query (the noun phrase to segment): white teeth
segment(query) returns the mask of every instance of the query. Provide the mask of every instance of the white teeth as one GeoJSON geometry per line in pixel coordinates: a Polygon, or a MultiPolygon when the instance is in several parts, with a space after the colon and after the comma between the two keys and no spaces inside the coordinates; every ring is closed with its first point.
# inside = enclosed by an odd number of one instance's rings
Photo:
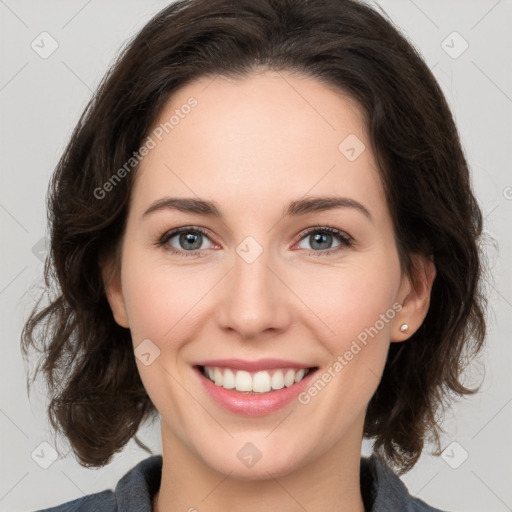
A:
{"type": "Polygon", "coordinates": [[[232,370],[228,369],[225,369],[223,377],[223,381],[222,384],[224,388],[228,389],[232,389],[236,387],[236,384],[235,375],[232,370]]]}
{"type": "Polygon", "coordinates": [[[222,386],[223,382],[223,376],[219,368],[215,368],[214,371],[214,381],[216,385],[221,386],[222,386]]]}
{"type": "Polygon", "coordinates": [[[296,383],[301,381],[303,379],[305,372],[305,370],[304,369],[300,369],[295,375],[295,379],[294,380],[296,383]]]}
{"type": "Polygon", "coordinates": [[[268,372],[264,371],[259,371],[254,375],[252,385],[252,390],[255,392],[263,393],[271,390],[271,378],[268,372]]]}
{"type": "Polygon", "coordinates": [[[274,373],[272,377],[271,384],[272,389],[276,390],[281,389],[284,387],[284,378],[283,373],[280,369],[274,373]]]}
{"type": "Polygon", "coordinates": [[[284,377],[284,383],[286,387],[290,387],[295,381],[295,371],[290,369],[290,370],[287,371],[284,377]]]}
{"type": "MultiPolygon", "coordinates": [[[[237,371],[235,379],[235,386],[237,391],[252,391],[252,379],[250,373],[245,371],[237,371]]],[[[218,384],[215,382],[216,385],[222,386],[223,383],[218,384]]]]}
{"type": "Polygon", "coordinates": [[[217,385],[229,389],[235,389],[241,392],[246,392],[265,393],[291,386],[295,383],[299,382],[309,373],[309,369],[280,369],[265,371],[260,371],[253,373],[241,370],[235,370],[227,368],[211,367],[204,367],[204,375],[217,385]]]}

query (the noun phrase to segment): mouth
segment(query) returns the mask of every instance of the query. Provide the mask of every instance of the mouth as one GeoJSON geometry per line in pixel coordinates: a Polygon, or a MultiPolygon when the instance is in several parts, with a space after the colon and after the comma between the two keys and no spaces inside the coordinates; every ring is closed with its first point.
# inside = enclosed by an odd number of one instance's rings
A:
{"type": "Polygon", "coordinates": [[[240,416],[253,417],[270,415],[298,401],[299,396],[313,381],[315,375],[319,368],[291,360],[266,358],[258,360],[226,359],[216,359],[195,362],[191,365],[205,392],[205,396],[217,406],[229,412],[240,416]]]}
{"type": "Polygon", "coordinates": [[[218,387],[229,390],[248,395],[260,395],[272,393],[286,388],[290,388],[296,384],[300,383],[310,374],[316,371],[318,367],[295,368],[291,367],[272,368],[256,371],[250,371],[233,368],[216,366],[196,365],[195,368],[207,379],[218,387]]]}

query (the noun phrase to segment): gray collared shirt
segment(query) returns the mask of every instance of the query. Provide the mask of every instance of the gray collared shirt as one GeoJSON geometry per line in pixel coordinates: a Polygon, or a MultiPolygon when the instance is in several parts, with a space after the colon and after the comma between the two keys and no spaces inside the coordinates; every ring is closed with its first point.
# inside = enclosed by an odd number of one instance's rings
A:
{"type": "MultiPolygon", "coordinates": [[[[107,490],[82,497],[59,506],[37,511],[38,512],[152,512],[152,501],[160,486],[162,463],[162,455],[155,455],[140,462],[120,479],[114,490],[107,490]]],[[[361,488],[367,512],[444,512],[428,505],[421,500],[410,495],[406,487],[396,474],[380,459],[373,455],[369,458],[361,457],[361,488]]]]}

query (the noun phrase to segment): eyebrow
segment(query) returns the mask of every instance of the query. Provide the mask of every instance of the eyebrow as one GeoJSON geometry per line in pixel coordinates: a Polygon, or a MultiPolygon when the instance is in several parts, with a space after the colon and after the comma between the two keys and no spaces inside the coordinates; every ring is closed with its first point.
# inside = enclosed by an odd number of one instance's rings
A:
{"type": "MultiPolygon", "coordinates": [[[[326,211],[338,208],[352,208],[364,214],[369,220],[373,222],[372,216],[370,212],[364,205],[353,199],[345,197],[333,196],[315,196],[291,201],[284,211],[283,217],[294,217],[314,212],[326,211]]],[[[170,209],[177,210],[186,213],[191,213],[216,218],[223,219],[223,215],[215,202],[193,198],[184,198],[166,197],[152,203],[142,216],[143,218],[152,213],[158,211],[170,209]]]]}

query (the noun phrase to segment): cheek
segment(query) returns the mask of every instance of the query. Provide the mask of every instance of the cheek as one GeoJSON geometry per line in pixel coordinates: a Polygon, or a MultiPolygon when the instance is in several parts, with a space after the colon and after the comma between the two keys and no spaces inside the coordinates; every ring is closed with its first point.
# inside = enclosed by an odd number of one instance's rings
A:
{"type": "Polygon", "coordinates": [[[389,347],[391,327],[397,309],[396,296],[400,280],[400,269],[398,257],[394,258],[393,252],[387,252],[359,264],[353,264],[338,268],[327,267],[317,270],[314,278],[302,279],[301,293],[304,301],[318,317],[315,322],[319,327],[316,332],[324,334],[319,339],[330,355],[326,369],[318,378],[321,382],[315,382],[303,398],[305,402],[314,401],[324,386],[328,389],[324,397],[330,395],[331,399],[317,402],[317,411],[322,409],[326,421],[333,421],[338,424],[345,424],[348,411],[361,414],[378,386],[385,364],[389,347]],[[332,401],[338,405],[335,412],[332,407],[332,401]]]}
{"type": "Polygon", "coordinates": [[[190,303],[197,294],[194,282],[198,280],[191,274],[164,264],[159,249],[144,247],[149,243],[135,236],[125,239],[121,269],[122,290],[134,346],[147,338],[159,346],[162,339],[173,327],[191,306],[190,303]]]}
{"type": "Polygon", "coordinates": [[[313,276],[304,274],[296,279],[296,291],[303,301],[316,315],[323,325],[324,339],[330,346],[330,350],[337,353],[345,348],[346,344],[376,324],[383,337],[389,332],[390,321],[394,316],[394,303],[399,284],[399,268],[398,261],[379,264],[368,262],[361,264],[335,268],[326,266],[317,270],[313,276]],[[383,322],[381,314],[386,317],[383,322]]]}
{"type": "Polygon", "coordinates": [[[193,317],[192,310],[204,292],[202,289],[205,285],[197,277],[187,272],[172,272],[168,269],[139,265],[136,272],[127,273],[124,280],[123,289],[134,345],[139,338],[151,338],[157,345],[173,330],[181,330],[188,324],[193,317]]]}
{"type": "Polygon", "coordinates": [[[200,309],[200,299],[208,292],[208,280],[206,275],[197,275],[184,268],[171,268],[144,258],[144,254],[132,254],[126,253],[123,263],[123,292],[127,309],[133,346],[136,347],[148,338],[160,351],[155,361],[147,366],[137,361],[139,374],[146,390],[158,411],[164,416],[176,419],[177,425],[186,424],[185,412],[180,404],[189,404],[190,397],[179,385],[175,386],[173,377],[180,381],[187,377],[180,365],[176,365],[177,356],[190,339],[200,324],[196,314],[200,309]]]}

